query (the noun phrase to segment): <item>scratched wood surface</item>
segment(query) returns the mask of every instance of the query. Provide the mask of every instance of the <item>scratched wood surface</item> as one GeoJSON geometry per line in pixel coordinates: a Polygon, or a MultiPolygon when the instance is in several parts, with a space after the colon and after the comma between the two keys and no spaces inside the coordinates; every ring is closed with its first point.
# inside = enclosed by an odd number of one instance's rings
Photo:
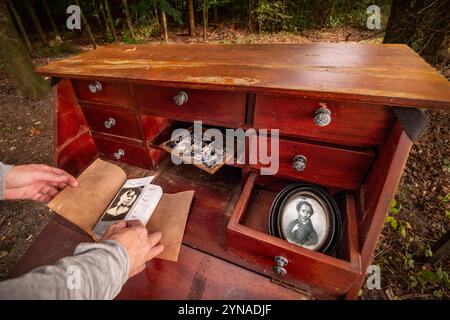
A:
{"type": "Polygon", "coordinates": [[[392,105],[450,109],[450,83],[406,45],[393,44],[371,45],[336,43],[338,44],[289,44],[209,45],[205,44],[141,45],[112,45],[67,59],[53,62],[36,70],[42,75],[83,79],[114,80],[122,82],[148,83],[167,86],[199,88],[217,88],[236,91],[285,93],[335,99],[364,101],[392,105]]]}

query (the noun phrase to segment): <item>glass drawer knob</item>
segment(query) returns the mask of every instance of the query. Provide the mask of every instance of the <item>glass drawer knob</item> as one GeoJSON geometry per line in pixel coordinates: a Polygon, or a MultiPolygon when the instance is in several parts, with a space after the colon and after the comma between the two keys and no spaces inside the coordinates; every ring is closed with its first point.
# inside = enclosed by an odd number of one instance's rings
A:
{"type": "Polygon", "coordinates": [[[328,106],[324,103],[318,103],[321,107],[315,111],[314,116],[314,122],[317,126],[321,127],[329,125],[331,122],[331,111],[326,107],[328,106]]]}
{"type": "Polygon", "coordinates": [[[293,160],[293,162],[292,166],[294,170],[299,171],[303,171],[306,167],[307,159],[305,156],[301,155],[296,155],[293,160]]]}
{"type": "Polygon", "coordinates": [[[186,92],[182,91],[181,91],[176,95],[174,96],[173,100],[176,106],[181,106],[188,101],[188,96],[186,92]]]}
{"type": "Polygon", "coordinates": [[[118,150],[115,154],[114,152],[114,157],[118,160],[120,160],[122,156],[123,157],[125,154],[125,153],[123,149],[118,149],[118,150]]]}
{"type": "Polygon", "coordinates": [[[102,90],[102,86],[100,82],[98,81],[93,82],[95,83],[89,84],[89,89],[91,93],[95,93],[100,91],[102,90]]]}
{"type": "Polygon", "coordinates": [[[104,124],[105,128],[109,129],[115,126],[116,124],[116,120],[114,118],[110,118],[104,122],[104,124]]]}
{"type": "Polygon", "coordinates": [[[273,266],[273,270],[276,274],[278,276],[283,277],[287,275],[287,271],[284,267],[288,264],[288,259],[282,256],[275,256],[274,259],[275,265],[273,266]]]}

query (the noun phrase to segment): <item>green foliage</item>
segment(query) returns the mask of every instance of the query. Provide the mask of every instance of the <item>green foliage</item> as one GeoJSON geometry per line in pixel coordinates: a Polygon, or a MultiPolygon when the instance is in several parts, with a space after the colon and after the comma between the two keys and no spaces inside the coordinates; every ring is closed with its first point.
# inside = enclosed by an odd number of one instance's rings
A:
{"type": "Polygon", "coordinates": [[[81,50],[75,47],[68,42],[67,42],[55,44],[52,46],[48,46],[40,43],[36,43],[35,48],[37,54],[52,57],[58,57],[70,55],[77,54],[81,52],[81,50]]]}
{"type": "MultiPolygon", "coordinates": [[[[411,287],[416,287],[418,284],[423,289],[427,287],[444,286],[442,287],[450,288],[450,283],[449,278],[449,274],[440,267],[435,271],[429,270],[424,266],[421,270],[414,275],[411,275],[409,278],[411,287]]],[[[437,298],[441,298],[443,294],[442,289],[438,289],[433,292],[433,295],[437,298]]]]}
{"type": "MultiPolygon", "coordinates": [[[[389,216],[387,217],[386,218],[385,223],[389,223],[392,228],[392,229],[397,230],[400,237],[405,238],[406,238],[408,229],[411,229],[411,224],[410,226],[409,222],[398,219],[393,216],[389,216]]],[[[402,208],[401,204],[396,201],[393,197],[390,204],[389,213],[394,214],[394,215],[400,212],[401,208],[402,208]]]]}
{"type": "Polygon", "coordinates": [[[270,31],[283,30],[287,29],[287,25],[292,17],[285,13],[285,9],[284,2],[280,1],[260,0],[258,3],[258,5],[254,11],[256,18],[260,26],[260,31],[270,31]]]}
{"type": "Polygon", "coordinates": [[[163,0],[154,0],[161,10],[165,12],[168,16],[172,17],[178,24],[182,24],[182,13],[171,5],[169,1],[163,0]]]}
{"type": "Polygon", "coordinates": [[[448,194],[440,199],[441,204],[442,203],[446,203],[450,202],[450,193],[448,193],[448,194]]]}
{"type": "Polygon", "coordinates": [[[450,172],[450,160],[448,159],[444,159],[443,161],[442,170],[445,172],[450,172]]]}
{"type": "Polygon", "coordinates": [[[395,230],[397,229],[398,225],[398,223],[395,217],[389,216],[386,219],[386,223],[390,223],[391,227],[395,230]]]}
{"type": "Polygon", "coordinates": [[[403,261],[405,269],[414,269],[415,265],[415,261],[411,253],[406,252],[404,256],[403,257],[403,261]]]}
{"type": "Polygon", "coordinates": [[[389,212],[393,214],[397,214],[401,209],[401,205],[399,202],[397,205],[397,202],[395,198],[393,198],[390,203],[390,207],[389,212]]]}

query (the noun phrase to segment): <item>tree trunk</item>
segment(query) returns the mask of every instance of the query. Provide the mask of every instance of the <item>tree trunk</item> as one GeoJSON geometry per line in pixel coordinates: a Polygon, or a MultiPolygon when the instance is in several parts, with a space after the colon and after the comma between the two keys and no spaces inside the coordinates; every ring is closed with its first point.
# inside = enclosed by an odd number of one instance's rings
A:
{"type": "Polygon", "coordinates": [[[93,12],[93,16],[95,16],[99,28],[102,32],[102,33],[106,34],[107,30],[104,27],[100,18],[100,16],[97,8],[96,1],[94,0],[92,0],[93,12]]]}
{"type": "Polygon", "coordinates": [[[160,26],[158,9],[156,5],[156,3],[154,3],[154,13],[155,21],[158,31],[160,31],[160,26]]]}
{"type": "Polygon", "coordinates": [[[203,20],[203,39],[205,42],[207,38],[207,34],[208,16],[208,8],[206,2],[206,0],[203,0],[202,12],[203,20]]]}
{"type": "Polygon", "coordinates": [[[385,33],[383,43],[407,43],[411,39],[414,34],[416,30],[417,25],[416,16],[410,14],[414,11],[416,11],[415,5],[416,1],[414,0],[393,0],[392,4],[389,18],[385,33]]]}
{"type": "Polygon", "coordinates": [[[195,17],[194,8],[194,4],[193,0],[188,0],[188,5],[189,23],[189,28],[190,36],[193,37],[195,36],[195,17]]]}
{"type": "Polygon", "coordinates": [[[253,32],[253,21],[252,16],[254,15],[252,14],[253,8],[253,0],[248,0],[248,28],[250,32],[253,32]]]}
{"type": "Polygon", "coordinates": [[[106,32],[107,34],[112,35],[112,33],[109,24],[108,18],[106,17],[105,10],[104,6],[101,0],[100,0],[99,5],[101,14],[104,22],[105,22],[105,26],[106,32]]]}
{"type": "Polygon", "coordinates": [[[43,78],[34,73],[34,67],[25,47],[18,34],[8,10],[5,1],[0,1],[0,59],[4,64],[6,73],[7,73],[10,80],[17,90],[25,96],[31,99],[38,99],[44,96],[49,90],[49,86],[43,79],[43,78]]]}
{"type": "Polygon", "coordinates": [[[26,6],[31,18],[35,28],[43,43],[45,44],[49,44],[48,40],[42,28],[38,18],[30,2],[30,0],[26,0],[25,2],[25,6],[26,6]]]}
{"type": "Polygon", "coordinates": [[[446,43],[446,39],[450,25],[450,12],[448,8],[450,4],[449,0],[438,1],[434,0],[415,1],[411,0],[406,1],[394,0],[392,4],[391,11],[383,42],[386,43],[405,43],[411,47],[425,58],[429,62],[433,64],[438,62],[443,58],[448,58],[448,51],[442,51],[442,46],[446,43]]]}
{"type": "Polygon", "coordinates": [[[58,43],[62,43],[63,42],[53,18],[51,12],[49,8],[46,0],[42,0],[43,6],[45,10],[52,27],[55,38],[55,39],[58,43]]]}
{"type": "Polygon", "coordinates": [[[328,19],[328,17],[329,17],[335,3],[335,0],[332,0],[331,4],[327,12],[322,24],[322,28],[324,27],[328,19]]]}
{"type": "Polygon", "coordinates": [[[84,14],[82,9],[81,8],[81,4],[80,6],[79,0],[75,0],[75,2],[80,8],[81,17],[84,24],[89,37],[93,45],[93,50],[97,49],[97,45],[94,37],[91,31],[91,29],[89,23],[84,14]]]}
{"type": "Polygon", "coordinates": [[[167,21],[165,12],[162,10],[161,9],[162,19],[164,35],[164,39],[165,43],[168,43],[169,39],[168,41],[168,34],[167,21]]]}
{"type": "Polygon", "coordinates": [[[215,24],[218,24],[219,18],[218,10],[218,6],[216,5],[214,5],[213,8],[213,20],[215,24]]]}
{"type": "Polygon", "coordinates": [[[126,0],[122,0],[123,5],[128,27],[131,35],[134,40],[136,39],[136,37],[133,28],[132,22],[130,16],[128,7],[127,2],[126,0]]]}
{"type": "Polygon", "coordinates": [[[113,37],[114,37],[115,42],[118,42],[117,35],[115,29],[113,20],[111,14],[109,5],[109,1],[108,0],[104,0],[105,4],[106,13],[108,22],[109,22],[113,37]]]}
{"type": "Polygon", "coordinates": [[[15,19],[21,35],[27,47],[30,56],[33,56],[34,54],[33,48],[26,32],[21,19],[14,7],[12,1],[10,0],[8,0],[8,3],[11,11],[15,19]]]}

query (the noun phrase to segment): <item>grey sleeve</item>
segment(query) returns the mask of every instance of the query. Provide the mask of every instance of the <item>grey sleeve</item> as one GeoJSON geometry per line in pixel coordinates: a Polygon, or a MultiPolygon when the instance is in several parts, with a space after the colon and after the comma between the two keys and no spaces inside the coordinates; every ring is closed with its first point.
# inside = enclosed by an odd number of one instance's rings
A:
{"type": "Polygon", "coordinates": [[[108,240],[97,243],[81,243],[76,247],[74,256],[62,258],[55,265],[51,265],[39,267],[18,278],[0,282],[0,299],[112,299],[120,292],[128,277],[130,265],[128,253],[117,241],[108,240]]]}
{"type": "Polygon", "coordinates": [[[4,200],[5,181],[5,178],[6,176],[12,168],[14,166],[10,165],[7,165],[0,162],[0,200],[4,200]]]}

